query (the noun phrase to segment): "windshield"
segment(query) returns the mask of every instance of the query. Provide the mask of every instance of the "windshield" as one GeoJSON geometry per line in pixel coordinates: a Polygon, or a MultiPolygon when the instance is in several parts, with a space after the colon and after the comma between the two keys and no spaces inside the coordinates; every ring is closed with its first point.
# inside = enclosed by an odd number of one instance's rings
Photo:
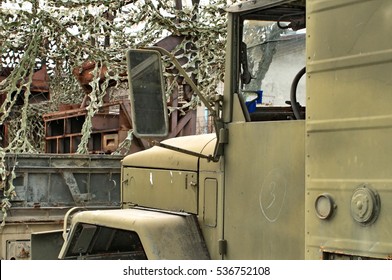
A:
{"type": "MultiPolygon", "coordinates": [[[[242,93],[246,101],[250,101],[257,97],[257,91],[259,94],[259,98],[257,106],[290,106],[290,90],[293,80],[296,75],[305,65],[305,28],[295,31],[290,28],[287,28],[287,24],[283,22],[274,22],[250,20],[245,20],[243,25],[242,52],[242,56],[247,55],[247,65],[242,62],[242,93]]],[[[301,79],[297,87],[297,100],[303,107],[305,104],[305,79],[301,79]]]]}

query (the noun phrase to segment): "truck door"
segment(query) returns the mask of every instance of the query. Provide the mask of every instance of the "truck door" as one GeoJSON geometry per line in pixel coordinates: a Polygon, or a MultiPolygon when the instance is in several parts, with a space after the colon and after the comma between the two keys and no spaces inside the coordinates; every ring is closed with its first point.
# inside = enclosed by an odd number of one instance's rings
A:
{"type": "Polygon", "coordinates": [[[228,136],[225,151],[224,239],[226,243],[225,259],[304,259],[304,217],[305,167],[304,160],[305,126],[303,118],[305,114],[305,97],[303,80],[298,84],[295,77],[305,66],[305,51],[304,6],[290,3],[277,6],[258,7],[230,14],[232,49],[232,83],[227,83],[233,87],[225,89],[225,98],[231,94],[233,102],[232,116],[227,125],[228,136]],[[293,82],[298,93],[296,98],[300,105],[295,104],[300,114],[296,116],[290,96],[290,92],[293,82]],[[244,112],[242,119],[240,112],[244,112]]]}

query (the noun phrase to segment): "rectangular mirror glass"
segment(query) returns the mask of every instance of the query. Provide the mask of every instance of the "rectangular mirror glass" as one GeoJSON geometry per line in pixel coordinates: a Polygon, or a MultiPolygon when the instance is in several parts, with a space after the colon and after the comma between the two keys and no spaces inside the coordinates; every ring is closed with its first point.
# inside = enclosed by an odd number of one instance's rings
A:
{"type": "Polygon", "coordinates": [[[164,91],[163,76],[161,62],[161,57],[159,52],[152,50],[136,50],[132,49],[127,51],[127,58],[128,74],[133,126],[134,134],[138,137],[166,137],[168,134],[168,116],[166,100],[164,91]]]}

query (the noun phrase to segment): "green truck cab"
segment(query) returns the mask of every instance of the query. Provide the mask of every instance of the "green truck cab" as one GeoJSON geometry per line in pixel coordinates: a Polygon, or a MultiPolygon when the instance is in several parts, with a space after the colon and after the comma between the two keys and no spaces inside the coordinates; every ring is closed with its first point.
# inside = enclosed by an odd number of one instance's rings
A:
{"type": "MultiPolygon", "coordinates": [[[[183,137],[167,140],[148,150],[127,156],[122,162],[121,194],[122,210],[83,211],[74,216],[59,257],[63,259],[94,259],[98,258],[149,259],[390,259],[392,254],[391,232],[392,218],[388,213],[392,207],[391,176],[392,158],[390,146],[392,116],[390,106],[392,42],[389,37],[391,1],[317,0],[298,1],[290,0],[248,1],[228,8],[228,34],[224,94],[208,100],[189,82],[214,117],[216,133],[183,137]]],[[[165,135],[167,124],[159,56],[165,51],[155,48],[148,50],[129,50],[128,61],[134,126],[138,135],[147,137],[165,135]],[[154,111],[143,111],[147,104],[154,104],[154,111]]]]}

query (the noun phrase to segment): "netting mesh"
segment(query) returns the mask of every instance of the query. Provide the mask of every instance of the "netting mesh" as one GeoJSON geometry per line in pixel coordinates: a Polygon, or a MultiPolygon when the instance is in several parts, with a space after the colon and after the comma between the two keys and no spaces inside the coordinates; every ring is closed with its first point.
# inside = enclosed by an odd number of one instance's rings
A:
{"type": "MultiPolygon", "coordinates": [[[[171,35],[185,36],[185,40],[172,51],[178,59],[185,59],[184,69],[198,81],[198,86],[207,99],[216,93],[218,84],[223,80],[226,31],[226,16],[222,8],[237,1],[212,0],[206,5],[199,5],[199,1],[184,1],[189,5],[182,5],[182,1],[138,0],[111,1],[105,0],[63,0],[59,1],[45,0],[8,0],[0,2],[0,94],[1,100],[0,125],[8,124],[8,139],[4,139],[7,144],[0,148],[0,189],[3,193],[2,208],[3,214],[10,205],[9,200],[14,193],[12,182],[12,172],[5,164],[4,158],[7,152],[20,153],[39,153],[44,151],[45,135],[42,114],[57,111],[59,104],[76,104],[81,102],[85,94],[73,72],[87,61],[95,62],[92,79],[90,83],[89,103],[87,107],[87,116],[82,128],[83,136],[76,153],[88,153],[87,145],[92,129],[91,119],[103,103],[103,98],[111,80],[117,88],[123,85],[126,71],[125,49],[152,45],[164,37],[171,35]],[[47,89],[38,89],[50,92],[50,98],[37,103],[31,102],[33,75],[44,68],[48,74],[47,89]],[[102,79],[102,68],[106,70],[102,79]]],[[[172,88],[178,80],[174,71],[169,71],[164,75],[171,76],[166,95],[169,96],[172,88]]],[[[172,110],[196,107],[200,101],[194,96],[183,108],[171,108],[172,110]]],[[[166,61],[167,70],[173,67],[166,61]]],[[[124,143],[119,146],[124,149],[124,143]]],[[[133,137],[130,133],[128,140],[133,137]]]]}

